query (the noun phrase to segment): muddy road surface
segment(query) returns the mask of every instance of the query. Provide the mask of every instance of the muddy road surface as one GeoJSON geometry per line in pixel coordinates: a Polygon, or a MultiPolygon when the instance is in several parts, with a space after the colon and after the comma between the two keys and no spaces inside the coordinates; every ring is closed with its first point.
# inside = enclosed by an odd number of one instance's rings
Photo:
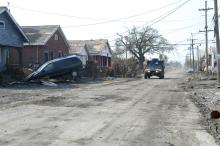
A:
{"type": "Polygon", "coordinates": [[[187,95],[181,87],[181,84],[185,78],[183,73],[176,71],[171,73],[167,73],[164,80],[155,78],[151,79],[116,79],[111,81],[97,82],[91,82],[88,84],[76,84],[63,87],[59,86],[54,88],[49,88],[45,86],[40,86],[13,88],[0,88],[0,145],[52,145],[90,146],[216,146],[215,139],[206,131],[206,127],[201,122],[201,115],[198,108],[191,102],[187,95]]]}

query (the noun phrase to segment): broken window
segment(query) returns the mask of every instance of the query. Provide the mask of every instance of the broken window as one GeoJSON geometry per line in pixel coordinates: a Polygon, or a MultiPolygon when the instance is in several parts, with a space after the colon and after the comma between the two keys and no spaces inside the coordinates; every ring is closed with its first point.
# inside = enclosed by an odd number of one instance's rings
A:
{"type": "Polygon", "coordinates": [[[45,52],[44,55],[44,60],[46,63],[49,59],[49,55],[48,52],[45,52]]]}
{"type": "Polygon", "coordinates": [[[57,40],[59,39],[58,35],[56,34],[55,33],[54,39],[57,40]]]}

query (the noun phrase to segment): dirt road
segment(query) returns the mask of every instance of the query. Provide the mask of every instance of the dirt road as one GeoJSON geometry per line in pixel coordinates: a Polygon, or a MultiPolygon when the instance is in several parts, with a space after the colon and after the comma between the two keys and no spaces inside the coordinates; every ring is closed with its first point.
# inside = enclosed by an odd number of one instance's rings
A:
{"type": "Polygon", "coordinates": [[[99,83],[81,84],[77,84],[60,88],[45,88],[45,86],[28,88],[10,89],[0,88],[0,145],[63,145],[80,146],[84,145],[105,146],[128,146],[136,146],[216,146],[215,142],[212,136],[207,133],[204,126],[201,123],[201,115],[193,103],[188,99],[186,94],[181,88],[181,84],[184,75],[179,72],[167,73],[165,80],[153,79],[133,79],[131,80],[121,79],[99,83]]]}

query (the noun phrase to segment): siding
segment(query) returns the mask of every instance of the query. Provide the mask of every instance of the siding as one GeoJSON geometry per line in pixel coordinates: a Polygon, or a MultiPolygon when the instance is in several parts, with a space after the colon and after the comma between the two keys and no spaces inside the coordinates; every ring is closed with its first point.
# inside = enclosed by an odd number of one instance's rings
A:
{"type": "Polygon", "coordinates": [[[2,48],[0,48],[0,72],[4,70],[5,68],[5,62],[6,64],[5,59],[5,53],[6,49],[2,48]]]}
{"type": "Polygon", "coordinates": [[[5,28],[0,28],[0,45],[2,46],[6,46],[17,47],[22,48],[23,46],[23,44],[24,40],[22,35],[19,30],[10,17],[6,12],[2,12],[4,13],[0,14],[0,21],[5,23],[5,28]]]}
{"type": "MultiPolygon", "coordinates": [[[[51,53],[49,52],[53,52],[53,57],[54,59],[59,57],[59,52],[61,51],[64,56],[68,55],[69,49],[65,43],[59,32],[60,31],[58,31],[54,33],[54,34],[44,46],[24,46],[22,49],[22,62],[24,67],[28,67],[32,65],[37,63],[41,64],[45,63],[44,53],[46,52],[51,53]],[[55,34],[57,34],[59,39],[57,40],[54,39],[55,34]]],[[[10,65],[17,64],[19,64],[18,59],[18,53],[14,48],[12,52],[11,50],[10,58],[14,58],[12,59],[10,59],[10,65]]]]}

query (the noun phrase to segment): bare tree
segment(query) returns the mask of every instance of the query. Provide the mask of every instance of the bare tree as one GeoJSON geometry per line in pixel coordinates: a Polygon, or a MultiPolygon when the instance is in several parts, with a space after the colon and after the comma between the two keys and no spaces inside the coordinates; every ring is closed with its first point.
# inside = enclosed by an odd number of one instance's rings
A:
{"type": "Polygon", "coordinates": [[[168,61],[168,56],[164,54],[159,54],[159,59],[164,61],[166,64],[168,61]]]}
{"type": "Polygon", "coordinates": [[[118,34],[116,34],[120,37],[116,39],[116,47],[117,49],[121,49],[125,51],[129,51],[138,61],[140,69],[143,69],[143,64],[145,60],[145,54],[149,53],[151,54],[158,53],[158,54],[166,52],[174,49],[172,45],[169,44],[167,40],[160,35],[159,35],[157,30],[150,27],[145,27],[140,30],[137,29],[137,27],[133,27],[132,29],[128,29],[128,33],[126,35],[118,34]]]}

